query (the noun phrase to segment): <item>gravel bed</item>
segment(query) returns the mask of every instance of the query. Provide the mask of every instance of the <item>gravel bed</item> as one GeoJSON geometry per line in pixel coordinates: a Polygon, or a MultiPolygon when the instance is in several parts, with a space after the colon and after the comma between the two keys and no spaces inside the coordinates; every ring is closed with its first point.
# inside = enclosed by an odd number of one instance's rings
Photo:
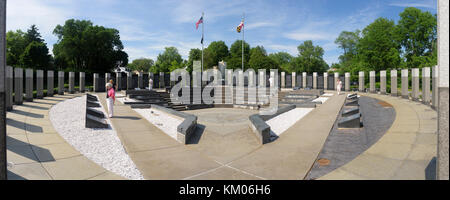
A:
{"type": "MultiPolygon", "coordinates": [[[[93,129],[85,128],[85,109],[80,110],[80,108],[85,108],[86,96],[84,96],[64,101],[54,106],[50,110],[50,119],[55,129],[65,140],[86,157],[101,166],[110,171],[126,178],[134,180],[143,180],[144,178],[133,162],[125,151],[123,146],[109,120],[107,120],[111,127],[107,129],[93,129]]],[[[105,113],[106,113],[103,107],[97,109],[105,113]]]]}
{"type": "Polygon", "coordinates": [[[329,98],[327,97],[320,97],[316,99],[311,102],[321,102],[322,104],[326,102],[329,98]]]}
{"type": "Polygon", "coordinates": [[[177,127],[184,121],[182,120],[174,117],[166,113],[156,109],[151,108],[149,109],[132,109],[134,110],[151,123],[157,127],[165,133],[176,140],[177,138],[177,127]]]}
{"type": "Polygon", "coordinates": [[[278,136],[280,135],[305,116],[314,109],[312,108],[296,108],[280,115],[265,122],[270,126],[272,132],[276,134],[278,136]]]}

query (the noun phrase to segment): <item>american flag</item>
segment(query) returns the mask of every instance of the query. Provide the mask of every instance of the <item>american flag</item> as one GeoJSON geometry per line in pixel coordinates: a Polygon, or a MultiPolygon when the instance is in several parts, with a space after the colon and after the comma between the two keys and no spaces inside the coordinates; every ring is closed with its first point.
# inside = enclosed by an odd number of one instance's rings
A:
{"type": "Polygon", "coordinates": [[[198,29],[199,25],[199,24],[203,23],[203,15],[198,22],[196,24],[196,29],[198,29]]]}

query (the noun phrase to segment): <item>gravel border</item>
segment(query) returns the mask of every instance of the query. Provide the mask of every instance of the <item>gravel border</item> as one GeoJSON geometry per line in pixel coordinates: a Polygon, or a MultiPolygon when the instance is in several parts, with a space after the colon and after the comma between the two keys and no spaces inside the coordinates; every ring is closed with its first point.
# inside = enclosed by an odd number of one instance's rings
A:
{"type": "Polygon", "coordinates": [[[296,108],[294,109],[289,111],[271,119],[265,122],[269,125],[272,132],[279,136],[283,133],[298,121],[300,120],[315,108],[296,108]]]}
{"type": "Polygon", "coordinates": [[[184,120],[172,116],[164,112],[157,109],[151,108],[149,109],[132,109],[135,111],[143,117],[148,121],[157,127],[165,133],[176,140],[177,140],[177,132],[178,134],[177,128],[184,120]]]}
{"type": "MultiPolygon", "coordinates": [[[[110,128],[106,129],[93,129],[85,128],[85,118],[86,110],[80,111],[80,108],[85,108],[86,96],[82,96],[59,103],[51,108],[49,113],[49,117],[56,131],[71,145],[82,154],[89,159],[110,171],[126,178],[134,180],[144,180],[143,176],[126,152],[115,130],[111,125],[111,122],[107,119],[110,128]]],[[[105,113],[106,113],[103,107],[96,109],[105,113]]]]}

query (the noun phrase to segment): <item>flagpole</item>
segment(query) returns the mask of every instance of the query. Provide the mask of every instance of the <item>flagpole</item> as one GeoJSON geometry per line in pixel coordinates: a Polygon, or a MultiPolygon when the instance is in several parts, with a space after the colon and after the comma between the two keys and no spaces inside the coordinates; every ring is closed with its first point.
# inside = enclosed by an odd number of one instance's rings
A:
{"type": "Polygon", "coordinates": [[[203,72],[204,54],[204,12],[202,12],[202,56],[201,71],[201,88],[202,86],[202,80],[203,82],[202,78],[203,72]]]}
{"type": "Polygon", "coordinates": [[[243,33],[242,36],[243,37],[242,40],[242,71],[244,71],[244,43],[245,27],[245,13],[243,13],[243,17],[242,21],[244,24],[242,28],[243,28],[242,33],[243,33]]]}

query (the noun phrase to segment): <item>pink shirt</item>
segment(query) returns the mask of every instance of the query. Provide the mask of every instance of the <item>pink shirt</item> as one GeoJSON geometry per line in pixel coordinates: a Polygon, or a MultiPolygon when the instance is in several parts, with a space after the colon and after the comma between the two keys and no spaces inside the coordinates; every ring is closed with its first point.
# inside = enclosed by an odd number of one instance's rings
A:
{"type": "Polygon", "coordinates": [[[112,88],[108,90],[108,94],[109,98],[113,98],[111,99],[115,100],[115,90],[112,88]]]}

